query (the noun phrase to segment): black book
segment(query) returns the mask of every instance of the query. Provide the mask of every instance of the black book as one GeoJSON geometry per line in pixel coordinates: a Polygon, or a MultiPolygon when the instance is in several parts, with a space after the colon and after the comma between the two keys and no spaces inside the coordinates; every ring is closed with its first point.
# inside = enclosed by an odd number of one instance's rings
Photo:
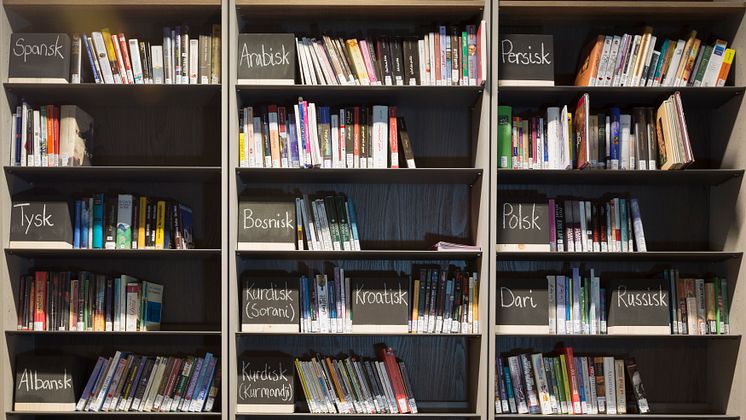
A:
{"type": "Polygon", "coordinates": [[[151,372],[155,364],[155,358],[149,357],[146,362],[145,368],[140,376],[139,383],[137,386],[137,389],[134,395],[133,405],[129,411],[137,411],[139,404],[136,406],[134,402],[141,403],[143,399],[145,391],[147,387],[151,372]]]}
{"type": "Polygon", "coordinates": [[[436,329],[436,333],[441,333],[442,331],[443,320],[445,319],[446,315],[445,313],[447,304],[446,303],[446,289],[448,274],[447,270],[441,270],[440,275],[440,280],[438,296],[438,307],[437,318],[441,318],[440,328],[436,329]]]}
{"type": "Polygon", "coordinates": [[[605,168],[606,166],[607,155],[606,146],[606,116],[603,114],[598,114],[598,161],[600,167],[605,168]]]}
{"type": "Polygon", "coordinates": [[[380,60],[376,59],[375,46],[374,41],[370,38],[366,38],[367,51],[361,51],[365,54],[368,54],[370,61],[376,76],[377,81],[379,84],[383,84],[382,78],[382,74],[380,60]]]}
{"type": "Polygon", "coordinates": [[[430,283],[430,288],[431,288],[429,296],[430,300],[429,305],[429,321],[428,328],[431,324],[434,327],[428,329],[428,332],[434,332],[435,321],[437,316],[438,308],[436,304],[438,292],[439,269],[435,269],[430,271],[431,282],[430,283]]]}
{"type": "Polygon", "coordinates": [[[381,65],[383,80],[382,84],[387,85],[394,85],[393,79],[392,62],[389,41],[386,37],[382,37],[377,40],[377,50],[379,58],[381,65]]]}
{"type": "Polygon", "coordinates": [[[332,240],[334,250],[342,250],[339,223],[337,216],[335,196],[326,196],[324,199],[324,206],[329,226],[330,233],[332,240]]]}
{"type": "Polygon", "coordinates": [[[407,85],[416,84],[416,71],[413,65],[414,58],[413,57],[412,42],[409,38],[405,38],[402,42],[402,46],[404,63],[403,69],[404,75],[404,84],[407,85]],[[411,82],[414,77],[414,83],[411,82]]]}
{"type": "Polygon", "coordinates": [[[457,85],[462,76],[460,72],[461,67],[462,54],[461,43],[462,39],[458,28],[454,26],[451,29],[451,49],[452,65],[451,84],[457,85]]]}
{"type": "Polygon", "coordinates": [[[368,131],[369,111],[369,107],[363,106],[360,110],[360,120],[359,124],[360,138],[360,147],[359,151],[360,159],[360,168],[368,168],[368,150],[369,146],[368,141],[369,129],[368,131]]]}
{"type": "Polygon", "coordinates": [[[347,219],[346,202],[345,197],[341,195],[336,195],[334,199],[336,207],[336,214],[338,221],[339,236],[342,250],[352,250],[351,241],[350,228],[348,218],[347,219]]]}
{"type": "MultiPolygon", "coordinates": [[[[403,155],[405,159],[405,165],[398,165],[401,167],[412,168],[416,168],[415,161],[413,155],[411,143],[408,133],[405,121],[403,117],[397,117],[397,126],[399,137],[398,135],[401,145],[401,150],[403,151],[403,155]]],[[[402,156],[402,153],[399,153],[399,156],[402,156]]]]}
{"type": "Polygon", "coordinates": [[[648,155],[649,159],[648,166],[648,170],[653,170],[658,168],[657,164],[658,160],[658,150],[657,135],[655,127],[654,108],[646,108],[646,128],[647,130],[646,137],[648,141],[648,155]]]}
{"type": "Polygon", "coordinates": [[[132,217],[131,232],[131,243],[130,247],[134,249],[137,247],[138,240],[139,220],[139,198],[135,195],[133,195],[132,217]]]}
{"type": "Polygon", "coordinates": [[[628,377],[627,379],[630,386],[626,387],[628,396],[627,401],[628,408],[630,413],[648,414],[651,412],[640,374],[636,362],[634,358],[625,359],[625,364],[628,377]]]}
{"type": "Polygon", "coordinates": [[[104,249],[115,249],[116,231],[117,218],[118,204],[117,195],[113,194],[107,194],[105,198],[104,237],[104,249]]]}
{"type": "Polygon", "coordinates": [[[354,155],[354,114],[352,108],[345,108],[345,140],[346,156],[344,156],[345,161],[345,165],[349,168],[353,168],[353,161],[346,157],[354,155]]]}
{"type": "Polygon", "coordinates": [[[404,62],[402,50],[402,38],[392,38],[390,42],[391,59],[394,84],[397,85],[404,85],[404,62]]]}

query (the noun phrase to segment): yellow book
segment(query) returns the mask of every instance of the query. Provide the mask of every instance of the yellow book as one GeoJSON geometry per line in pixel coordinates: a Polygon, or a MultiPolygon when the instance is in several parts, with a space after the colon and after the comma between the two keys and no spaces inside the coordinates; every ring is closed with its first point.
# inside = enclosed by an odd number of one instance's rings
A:
{"type": "Polygon", "coordinates": [[[146,224],[147,206],[148,202],[147,197],[141,196],[139,200],[139,214],[137,215],[138,219],[138,234],[137,249],[144,249],[146,246],[146,224]]]}
{"type": "Polygon", "coordinates": [[[359,81],[360,85],[370,85],[369,80],[365,64],[357,39],[350,39],[345,41],[346,46],[353,61],[352,65],[359,81]]]}
{"type": "Polygon", "coordinates": [[[164,229],[165,221],[165,215],[166,205],[165,201],[157,201],[156,214],[156,225],[155,248],[158,249],[164,249],[164,241],[165,233],[164,229]]]}
{"type": "Polygon", "coordinates": [[[106,47],[107,55],[110,63],[113,76],[115,83],[122,84],[122,79],[119,73],[119,67],[115,49],[112,40],[112,36],[108,28],[101,29],[101,31],[104,42],[106,47]]]}
{"type": "Polygon", "coordinates": [[[244,166],[244,164],[246,157],[244,152],[245,140],[245,134],[243,133],[239,133],[239,166],[244,166]]]}
{"type": "MultiPolygon", "coordinates": [[[[417,331],[418,314],[419,298],[420,280],[415,279],[413,285],[412,293],[413,293],[412,305],[411,322],[410,331],[415,334],[417,331]]],[[[459,320],[453,320],[457,322],[459,320]]]]}
{"type": "Polygon", "coordinates": [[[735,49],[726,49],[725,51],[723,60],[716,84],[716,86],[724,86],[728,76],[735,54],[735,49]]]}

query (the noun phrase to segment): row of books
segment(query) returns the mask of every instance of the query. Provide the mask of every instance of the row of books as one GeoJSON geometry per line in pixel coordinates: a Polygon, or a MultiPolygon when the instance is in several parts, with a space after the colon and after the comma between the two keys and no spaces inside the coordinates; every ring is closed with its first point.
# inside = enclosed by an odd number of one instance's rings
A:
{"type": "Polygon", "coordinates": [[[393,349],[384,345],[378,349],[379,360],[365,360],[352,356],[345,359],[317,356],[308,361],[302,361],[296,358],[295,363],[305,397],[311,413],[317,414],[328,413],[351,414],[418,414],[417,406],[404,362],[396,360],[393,349]]]}
{"type": "Polygon", "coordinates": [[[187,206],[170,201],[149,197],[130,194],[110,194],[98,193],[90,197],[75,201],[75,215],[72,247],[86,249],[194,249],[192,210],[187,206]]]}
{"type": "Polygon", "coordinates": [[[17,310],[18,314],[18,330],[51,331],[149,331],[160,330],[162,308],[163,286],[155,283],[144,281],[125,275],[113,277],[84,271],[76,272],[37,271],[32,274],[20,276],[17,310]]]}
{"type": "Polygon", "coordinates": [[[480,86],[486,78],[486,46],[484,20],[478,25],[467,25],[462,29],[440,25],[436,31],[429,32],[421,37],[384,37],[357,39],[334,38],[324,34],[319,38],[295,37],[302,84],[311,85],[460,85],[480,86]]]}
{"type": "Polygon", "coordinates": [[[204,357],[147,356],[120,351],[116,351],[115,355],[109,358],[99,357],[76,406],[76,411],[112,412],[211,412],[220,387],[220,359],[207,352],[204,357]]]}
{"type": "Polygon", "coordinates": [[[607,334],[606,290],[601,286],[600,277],[595,275],[595,271],[591,268],[589,276],[581,276],[579,267],[572,267],[572,275],[547,275],[548,284],[549,334],[581,334],[586,335],[607,334]]]}
{"type": "Polygon", "coordinates": [[[656,170],[683,169],[694,161],[679,91],[675,93],[655,110],[649,107],[635,107],[630,114],[625,113],[618,107],[613,107],[606,112],[590,114],[590,96],[584,93],[577,104],[574,115],[566,107],[547,107],[546,116],[536,115],[524,117],[513,115],[512,106],[498,106],[498,147],[499,167],[507,169],[573,169],[656,170]]]}
{"type": "Polygon", "coordinates": [[[286,168],[316,167],[329,168],[382,168],[415,167],[410,140],[404,119],[396,116],[396,107],[382,105],[335,108],[320,105],[300,99],[288,114],[286,107],[273,105],[258,107],[244,107],[239,114],[239,165],[243,167],[286,168]]]}
{"type": "Polygon", "coordinates": [[[652,27],[645,27],[643,34],[600,35],[593,41],[577,75],[574,85],[581,86],[701,86],[705,87],[724,86],[727,79],[735,54],[735,50],[727,48],[727,42],[720,39],[715,40],[712,45],[707,44],[697,37],[697,31],[691,31],[687,39],[665,39],[659,49],[655,50],[657,38],[653,33],[652,27]]]}
{"type": "Polygon", "coordinates": [[[89,62],[92,79],[95,83],[118,84],[220,84],[221,60],[221,25],[213,25],[211,35],[199,35],[190,37],[188,25],[163,28],[163,44],[158,45],[134,38],[127,39],[123,33],[112,34],[107,27],[98,32],[73,36],[72,46],[71,83],[81,83],[82,57],[84,48],[89,62]]]}
{"type": "Polygon", "coordinates": [[[303,197],[296,198],[296,216],[297,225],[298,239],[298,249],[302,250],[306,249],[314,251],[361,251],[356,211],[351,200],[340,194],[330,195],[313,199],[304,194],[303,197]]]}
{"type": "Polygon", "coordinates": [[[497,369],[495,393],[495,410],[497,414],[598,414],[613,415],[630,413],[649,414],[650,409],[637,364],[634,358],[621,359],[610,356],[575,356],[573,347],[561,347],[552,354],[531,353],[509,354],[497,357],[497,369]]]}
{"type": "Polygon", "coordinates": [[[678,270],[668,268],[664,273],[664,278],[670,283],[671,334],[701,335],[716,334],[730,334],[729,315],[728,288],[727,279],[715,277],[707,280],[700,278],[680,278],[678,270]]]}
{"type": "Polygon", "coordinates": [[[410,310],[409,332],[423,334],[429,333],[442,334],[467,334],[480,332],[479,317],[479,297],[480,285],[477,273],[458,269],[452,270],[433,268],[420,268],[412,284],[410,310]]]}
{"type": "Polygon", "coordinates": [[[24,166],[45,167],[90,165],[92,156],[94,128],[94,119],[79,107],[72,105],[47,105],[35,107],[24,101],[11,116],[12,137],[10,152],[10,158],[11,166],[24,166]]]}

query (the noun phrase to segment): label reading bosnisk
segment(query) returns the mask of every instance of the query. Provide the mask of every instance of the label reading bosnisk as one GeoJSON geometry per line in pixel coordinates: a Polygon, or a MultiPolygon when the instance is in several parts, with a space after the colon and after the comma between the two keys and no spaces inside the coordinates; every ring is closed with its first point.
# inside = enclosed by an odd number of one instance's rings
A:
{"type": "Polygon", "coordinates": [[[497,247],[499,251],[531,251],[546,252],[550,250],[549,243],[549,226],[548,203],[511,201],[498,203],[497,247]]]}
{"type": "Polygon", "coordinates": [[[387,277],[383,278],[352,278],[352,298],[351,302],[352,320],[352,333],[408,333],[409,296],[408,289],[408,279],[399,277],[387,277]]]}
{"type": "Polygon", "coordinates": [[[16,201],[12,203],[11,216],[10,247],[23,248],[29,247],[51,249],[67,249],[72,248],[72,220],[68,203],[64,201],[16,201]]]}
{"type": "Polygon", "coordinates": [[[242,200],[239,204],[238,221],[238,250],[295,250],[297,245],[296,234],[296,209],[294,201],[276,202],[242,200]]]}
{"type": "Polygon", "coordinates": [[[69,36],[64,33],[12,33],[10,39],[9,82],[30,83],[36,82],[41,83],[68,83],[70,75],[70,55],[71,45],[69,36]]]}
{"type": "Polygon", "coordinates": [[[251,355],[241,355],[237,361],[238,374],[237,379],[237,412],[242,413],[290,413],[294,411],[294,364],[292,358],[286,357],[251,355]]]}
{"type": "Polygon", "coordinates": [[[608,285],[611,295],[609,303],[609,313],[607,324],[608,334],[667,334],[671,333],[670,324],[670,299],[668,287],[661,279],[637,279],[635,280],[612,280],[608,285]]]}
{"type": "Polygon", "coordinates": [[[501,278],[498,283],[498,292],[496,310],[496,330],[501,333],[530,334],[541,334],[549,332],[548,321],[548,287],[546,278],[501,278]]]}
{"type": "Polygon", "coordinates": [[[74,357],[66,356],[41,356],[29,354],[24,354],[16,357],[16,364],[14,394],[14,410],[19,411],[75,411],[76,396],[80,394],[80,372],[79,365],[74,357]]]}
{"type": "Polygon", "coordinates": [[[244,280],[242,294],[242,332],[299,332],[299,283],[297,278],[261,278],[249,277],[244,280]]]}
{"type": "Polygon", "coordinates": [[[498,69],[499,73],[498,82],[499,86],[554,86],[553,35],[519,34],[506,34],[500,40],[499,62],[498,69]]]}
{"type": "Polygon", "coordinates": [[[296,52],[295,35],[291,33],[279,33],[275,34],[239,34],[238,39],[237,76],[239,84],[286,84],[291,85],[295,83],[296,61],[296,52]]]}

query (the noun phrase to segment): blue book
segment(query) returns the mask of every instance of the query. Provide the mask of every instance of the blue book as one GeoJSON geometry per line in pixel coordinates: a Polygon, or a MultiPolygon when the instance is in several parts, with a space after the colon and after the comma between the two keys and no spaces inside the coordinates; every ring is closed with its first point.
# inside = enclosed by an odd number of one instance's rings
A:
{"type": "Polygon", "coordinates": [[[73,238],[73,247],[77,249],[82,247],[80,246],[81,226],[81,214],[82,200],[75,200],[75,216],[73,238]]]}
{"type": "Polygon", "coordinates": [[[639,204],[638,199],[634,198],[629,200],[632,224],[631,229],[634,234],[635,245],[638,252],[647,252],[646,244],[642,222],[640,212],[639,204]]]}
{"type": "Polygon", "coordinates": [[[295,118],[293,113],[289,113],[287,121],[287,129],[290,147],[290,162],[292,168],[300,168],[299,152],[299,148],[296,130],[295,118]]]}
{"type": "Polygon", "coordinates": [[[336,306],[335,285],[334,281],[328,281],[328,301],[331,325],[336,325],[336,317],[337,319],[336,306]]]}
{"type": "MultiPolygon", "coordinates": [[[[576,368],[576,375],[578,387],[579,398],[582,406],[587,406],[587,404],[582,404],[587,401],[585,393],[585,384],[588,378],[584,378],[581,360],[583,360],[579,357],[574,357],[574,360],[576,368]]],[[[585,409],[582,414],[586,414],[585,409]]]]}
{"type": "Polygon", "coordinates": [[[321,153],[324,162],[321,166],[327,167],[331,167],[332,154],[331,133],[331,111],[329,106],[320,106],[318,109],[318,114],[319,122],[318,126],[320,143],[321,153]]]}
{"type": "MultiPolygon", "coordinates": [[[[193,392],[191,393],[190,404],[188,411],[197,411],[198,400],[198,396],[204,383],[206,380],[207,373],[209,366],[213,359],[212,353],[207,352],[201,368],[199,374],[198,378],[195,384],[193,392]]],[[[198,408],[201,410],[201,407],[198,408]]]]}
{"type": "Polygon", "coordinates": [[[620,127],[621,112],[619,107],[613,107],[611,110],[611,115],[610,128],[611,132],[610,143],[610,149],[611,169],[620,169],[620,134],[621,136],[620,127]]]}
{"type": "Polygon", "coordinates": [[[300,277],[301,293],[301,300],[302,304],[301,308],[302,314],[301,313],[303,323],[302,326],[303,328],[303,332],[309,332],[307,326],[308,328],[309,312],[308,291],[308,287],[307,283],[308,279],[305,275],[300,277]]]}
{"type": "Polygon", "coordinates": [[[92,248],[97,249],[103,248],[103,230],[104,208],[104,193],[94,194],[93,209],[93,223],[92,230],[93,234],[92,243],[92,248]]]}
{"type": "Polygon", "coordinates": [[[304,167],[310,167],[312,166],[311,162],[308,158],[310,157],[310,151],[306,149],[306,144],[305,140],[307,136],[305,120],[306,118],[306,114],[304,111],[303,101],[300,101],[298,106],[300,129],[301,136],[298,140],[300,145],[299,149],[299,153],[302,153],[304,157],[304,167]]]}
{"type": "Polygon", "coordinates": [[[81,223],[80,236],[81,248],[88,248],[89,238],[89,231],[88,227],[90,222],[91,212],[90,205],[90,201],[87,199],[83,199],[81,206],[81,223]]]}
{"type": "Polygon", "coordinates": [[[512,379],[511,379],[509,367],[503,365],[502,358],[499,358],[500,364],[502,368],[505,390],[511,413],[517,413],[517,409],[513,390],[512,379]]]}
{"type": "Polygon", "coordinates": [[[628,241],[630,233],[628,224],[627,209],[626,199],[619,198],[618,203],[620,211],[620,219],[621,242],[621,250],[624,252],[632,252],[628,245],[628,241]]]}
{"type": "Polygon", "coordinates": [[[208,392],[212,383],[216,366],[219,361],[219,357],[212,357],[206,371],[206,375],[201,387],[200,386],[199,392],[196,396],[196,400],[192,399],[192,403],[194,406],[194,411],[198,412],[203,411],[207,395],[208,392]]]}
{"type": "Polygon", "coordinates": [[[348,219],[350,223],[352,233],[352,237],[354,248],[354,250],[361,250],[359,236],[358,232],[357,219],[353,204],[351,200],[347,200],[348,219]]]}
{"type": "Polygon", "coordinates": [[[95,83],[98,84],[102,83],[102,79],[97,70],[95,63],[97,59],[91,50],[91,40],[86,34],[82,34],[82,42],[85,47],[91,68],[91,72],[93,75],[95,83]]]}
{"type": "MultiPolygon", "coordinates": [[[[660,79],[663,65],[665,60],[664,59],[668,51],[668,48],[672,45],[669,39],[666,39],[662,45],[660,52],[660,57],[656,66],[655,70],[653,74],[653,80],[660,79]]],[[[691,77],[691,80],[694,80],[694,77],[691,77]]]]}
{"type": "Polygon", "coordinates": [[[16,144],[15,165],[20,167],[21,163],[22,147],[22,142],[21,140],[24,133],[22,133],[22,124],[23,120],[20,112],[16,120],[16,129],[15,134],[16,132],[15,140],[16,144]]]}

